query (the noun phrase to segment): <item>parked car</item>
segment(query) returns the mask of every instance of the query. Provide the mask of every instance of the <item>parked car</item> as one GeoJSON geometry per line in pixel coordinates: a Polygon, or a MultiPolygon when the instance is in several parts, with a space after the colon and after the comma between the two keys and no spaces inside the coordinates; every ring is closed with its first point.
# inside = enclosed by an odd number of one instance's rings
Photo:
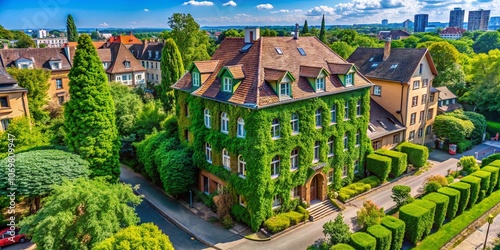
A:
{"type": "Polygon", "coordinates": [[[9,230],[11,229],[7,228],[6,229],[0,230],[0,250],[3,247],[17,243],[22,243],[26,242],[27,238],[25,234],[19,234],[19,228],[16,228],[15,233],[15,234],[12,241],[12,236],[9,230]]]}

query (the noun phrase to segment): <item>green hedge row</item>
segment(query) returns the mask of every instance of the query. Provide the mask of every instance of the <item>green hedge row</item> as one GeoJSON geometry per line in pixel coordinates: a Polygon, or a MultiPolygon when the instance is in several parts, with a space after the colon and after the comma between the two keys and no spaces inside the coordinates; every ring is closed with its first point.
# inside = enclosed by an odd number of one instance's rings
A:
{"type": "Polygon", "coordinates": [[[367,169],[372,173],[379,178],[381,182],[384,182],[388,176],[391,170],[391,166],[392,162],[391,158],[381,155],[375,154],[371,154],[366,157],[366,159],[367,169]]]}
{"type": "Polygon", "coordinates": [[[379,186],[381,184],[380,179],[376,176],[371,176],[367,177],[358,181],[358,182],[368,184],[373,188],[379,186]]]}
{"type": "Polygon", "coordinates": [[[427,200],[418,199],[413,202],[413,204],[414,204],[428,210],[429,212],[428,214],[424,215],[424,219],[426,223],[426,229],[424,232],[424,237],[430,234],[434,221],[434,220],[436,213],[436,204],[432,202],[427,200]]]}
{"type": "Polygon", "coordinates": [[[350,241],[350,245],[354,247],[357,250],[376,250],[376,243],[377,243],[375,238],[368,234],[363,232],[358,232],[351,234],[350,241]]]}
{"type": "Polygon", "coordinates": [[[438,193],[445,195],[449,198],[448,208],[446,213],[446,217],[450,220],[452,220],[456,215],[458,210],[460,197],[460,191],[457,190],[449,187],[444,187],[440,189],[439,188],[438,193]]]}
{"type": "Polygon", "coordinates": [[[464,177],[459,181],[467,183],[471,185],[470,192],[470,197],[467,206],[467,208],[471,208],[477,201],[479,196],[479,192],[481,187],[481,179],[477,177],[469,175],[469,176],[464,177]]]}
{"type": "Polygon", "coordinates": [[[344,202],[349,199],[355,196],[365,192],[371,189],[371,188],[370,184],[360,183],[361,182],[357,182],[350,184],[347,186],[340,189],[338,195],[338,199],[344,202]]]}
{"type": "Polygon", "coordinates": [[[331,247],[330,250],[355,250],[355,248],[354,248],[349,245],[342,243],[338,244],[337,244],[331,247]]]}
{"type": "Polygon", "coordinates": [[[307,215],[307,214],[300,213],[295,211],[290,211],[288,212],[279,214],[264,221],[264,226],[269,232],[273,233],[273,234],[281,231],[291,226],[291,225],[295,225],[305,220],[307,215]]]}
{"type": "Polygon", "coordinates": [[[486,191],[484,192],[488,192],[490,189],[490,185],[491,173],[487,171],[479,170],[480,171],[476,171],[471,174],[473,176],[479,177],[481,179],[480,188],[480,189],[486,191]]]}
{"type": "Polygon", "coordinates": [[[416,205],[412,203],[402,206],[399,210],[399,219],[405,223],[405,232],[404,237],[412,243],[415,244],[422,239],[423,235],[427,228],[428,224],[426,220],[428,218],[429,210],[416,205]]]}
{"type": "Polygon", "coordinates": [[[448,196],[435,192],[433,192],[423,197],[424,200],[428,200],[435,203],[436,204],[436,208],[433,227],[438,230],[442,225],[445,219],[446,214],[448,210],[448,206],[449,200],[448,196]]]}
{"type": "Polygon", "coordinates": [[[485,167],[484,167],[480,170],[486,171],[491,173],[490,186],[490,188],[489,193],[493,192],[494,188],[498,188],[498,184],[500,184],[498,181],[499,169],[498,167],[491,166],[487,166],[485,167]]]}
{"type": "Polygon", "coordinates": [[[428,148],[427,147],[408,142],[403,142],[396,147],[396,150],[407,154],[407,159],[408,163],[409,163],[416,167],[421,167],[425,165],[429,156],[428,148]]]}
{"type": "Polygon", "coordinates": [[[375,225],[367,228],[367,233],[373,236],[376,240],[376,250],[390,250],[391,246],[392,235],[391,231],[383,226],[379,225],[375,225]]]}
{"type": "Polygon", "coordinates": [[[402,249],[403,239],[404,241],[405,227],[405,222],[399,219],[392,216],[385,216],[381,221],[381,225],[382,225],[391,231],[391,249],[396,250],[402,249]]]}
{"type": "Polygon", "coordinates": [[[448,187],[458,190],[460,193],[460,198],[458,207],[457,211],[457,215],[462,214],[467,206],[468,203],[470,198],[471,186],[470,184],[463,182],[457,182],[450,184],[448,187]]]}
{"type": "MultiPolygon", "coordinates": [[[[493,155],[487,158],[491,158],[490,157],[494,159],[496,159],[486,165],[497,167],[500,167],[500,153],[496,153],[498,154],[493,155]]],[[[486,162],[484,158],[482,162],[482,163],[486,162]]]]}
{"type": "Polygon", "coordinates": [[[406,154],[401,152],[384,149],[381,149],[374,152],[377,154],[382,155],[391,158],[392,161],[390,175],[393,177],[397,177],[404,173],[406,171],[407,167],[407,156],[406,154]]]}

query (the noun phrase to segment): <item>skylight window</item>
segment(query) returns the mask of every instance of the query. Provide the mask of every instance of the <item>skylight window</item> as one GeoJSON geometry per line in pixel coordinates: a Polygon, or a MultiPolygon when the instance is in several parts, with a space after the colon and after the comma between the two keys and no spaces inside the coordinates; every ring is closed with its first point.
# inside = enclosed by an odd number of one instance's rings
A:
{"type": "Polygon", "coordinates": [[[378,63],[373,63],[371,67],[374,68],[378,66],[378,63]]]}
{"type": "Polygon", "coordinates": [[[240,51],[240,52],[247,53],[253,44],[252,43],[248,43],[244,45],[240,51]]]}
{"type": "Polygon", "coordinates": [[[275,48],[275,49],[277,53],[277,54],[282,55],[283,55],[283,53],[281,49],[282,48],[276,47],[275,48]]]}
{"type": "Polygon", "coordinates": [[[374,126],[370,123],[369,122],[368,127],[371,132],[376,132],[376,130],[374,126]]]}
{"type": "Polygon", "coordinates": [[[297,48],[299,52],[302,56],[306,56],[307,55],[303,48],[299,47],[297,48]]]}
{"type": "Polygon", "coordinates": [[[381,120],[377,120],[377,121],[385,130],[387,128],[386,124],[382,121],[381,120]]]}
{"type": "Polygon", "coordinates": [[[369,60],[370,62],[374,60],[374,57],[371,57],[369,60]]]}
{"type": "Polygon", "coordinates": [[[394,69],[398,67],[398,64],[394,64],[390,66],[392,67],[389,69],[394,69]]]}
{"type": "Polygon", "coordinates": [[[391,117],[387,117],[388,120],[395,125],[396,125],[396,121],[392,118],[391,117]]]}

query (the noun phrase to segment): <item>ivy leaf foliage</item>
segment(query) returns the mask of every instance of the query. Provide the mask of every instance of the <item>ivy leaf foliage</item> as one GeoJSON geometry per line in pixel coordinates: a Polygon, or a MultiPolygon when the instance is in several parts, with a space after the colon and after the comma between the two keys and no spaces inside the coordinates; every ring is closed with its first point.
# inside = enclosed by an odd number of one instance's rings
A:
{"type": "Polygon", "coordinates": [[[132,206],[140,203],[142,199],[133,193],[131,186],[120,183],[110,184],[102,176],[92,180],[80,178],[73,181],[66,180],[59,186],[54,187],[52,195],[47,198],[45,206],[36,214],[28,217],[20,222],[21,232],[30,235],[38,248],[43,249],[86,250],[91,249],[98,243],[110,237],[125,227],[135,225],[140,221],[132,206]]]}
{"type": "Polygon", "coordinates": [[[168,250],[175,250],[167,235],[164,234],[157,226],[152,223],[146,223],[138,226],[130,226],[116,233],[116,234],[96,245],[92,250],[137,250],[141,249],[168,250]]]}
{"type": "Polygon", "coordinates": [[[90,164],[90,168],[92,172],[92,176],[111,176],[114,180],[118,180],[120,171],[119,166],[119,150],[120,144],[117,129],[115,123],[115,109],[109,86],[107,82],[107,78],[96,50],[91,41],[90,36],[84,34],[79,38],[72,69],[69,74],[70,84],[69,82],[71,99],[65,105],[65,114],[66,141],[70,149],[81,155],[83,159],[87,160],[90,164]]]}

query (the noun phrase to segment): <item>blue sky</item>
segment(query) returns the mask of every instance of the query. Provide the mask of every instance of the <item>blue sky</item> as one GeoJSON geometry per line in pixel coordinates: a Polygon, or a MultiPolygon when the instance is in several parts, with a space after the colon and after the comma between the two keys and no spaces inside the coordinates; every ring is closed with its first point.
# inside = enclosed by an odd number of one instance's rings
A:
{"type": "Polygon", "coordinates": [[[201,26],[243,25],[292,25],[296,23],[302,24],[307,18],[309,25],[320,25],[321,14],[325,14],[326,24],[344,24],[377,23],[386,18],[391,22],[402,22],[407,19],[413,20],[414,15],[420,13],[429,13],[429,21],[436,21],[447,22],[449,17],[449,11],[455,7],[460,7],[466,10],[466,21],[469,10],[476,10],[480,8],[491,10],[491,16],[499,16],[500,12],[494,6],[500,6],[500,0],[341,0],[319,1],[314,0],[302,1],[293,0],[279,1],[209,0],[151,0],[147,1],[113,0],[0,0],[0,24],[9,29],[38,28],[64,28],[67,14],[73,15],[77,26],[82,28],[97,27],[112,27],[123,28],[151,27],[168,28],[167,19],[175,12],[190,13],[201,26]]]}

